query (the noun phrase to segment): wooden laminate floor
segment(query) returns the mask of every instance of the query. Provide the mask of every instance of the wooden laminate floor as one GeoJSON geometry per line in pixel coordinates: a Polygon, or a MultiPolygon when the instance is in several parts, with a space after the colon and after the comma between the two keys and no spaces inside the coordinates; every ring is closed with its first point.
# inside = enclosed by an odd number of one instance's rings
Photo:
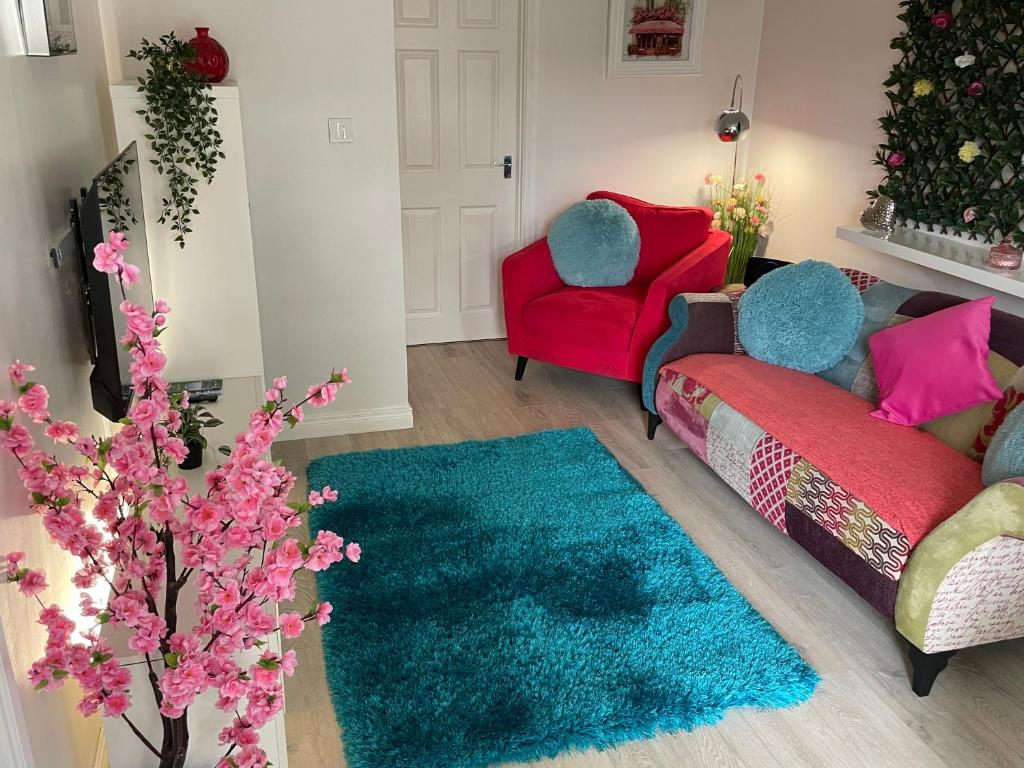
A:
{"type": "MultiPolygon", "coordinates": [[[[821,674],[823,682],[815,696],[802,707],[784,711],[733,710],[721,724],[688,733],[666,735],[603,752],[573,753],[531,764],[535,768],[674,768],[686,766],[879,766],[1024,767],[1024,640],[1012,641],[964,651],[954,658],[927,699],[918,699],[909,689],[905,644],[886,620],[792,541],[763,520],[663,427],[654,443],[647,442],[636,387],[531,361],[523,383],[513,382],[514,363],[501,340],[409,348],[410,395],[417,425],[411,430],[288,442],[277,444],[273,453],[301,478],[297,494],[305,493],[305,468],[310,459],[334,453],[481,439],[583,425],[590,427],[759,611],[787,638],[821,674]]],[[[313,627],[289,645],[300,649],[300,668],[286,683],[289,768],[345,768],[342,740],[326,689],[319,632],[313,627]]],[[[307,573],[296,605],[308,606],[315,586],[307,573]]]]}

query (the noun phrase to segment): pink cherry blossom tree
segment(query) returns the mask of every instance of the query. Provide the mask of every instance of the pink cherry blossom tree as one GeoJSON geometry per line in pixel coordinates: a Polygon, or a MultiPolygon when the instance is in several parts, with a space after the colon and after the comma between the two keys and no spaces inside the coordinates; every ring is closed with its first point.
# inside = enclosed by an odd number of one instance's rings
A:
{"type": "Polygon", "coordinates": [[[135,399],[121,428],[109,439],[84,436],[76,425],[50,416],[47,388],[28,379],[34,367],[17,361],[8,367],[18,397],[0,401],[0,448],[14,458],[32,510],[38,514],[51,539],[81,563],[72,581],[81,592],[80,614],[94,623],[80,632],[63,607],[41,599],[48,587],[44,573],[30,567],[21,551],[0,557],[0,567],[23,595],[40,603],[39,623],[48,631],[44,652],[27,673],[37,690],[56,690],[73,678],[83,690],[78,711],[122,719],[147,748],[160,768],[181,768],[189,747],[187,712],[199,694],[214,688],[217,707],[235,716],[219,737],[226,751],[217,768],[264,768],[268,763],[257,732],[284,707],[283,675],[292,675],[297,665],[296,652],[272,653],[265,639],[278,628],[286,638],[298,637],[307,622],[328,623],[333,606],[325,601],[275,618],[274,604],[295,599],[297,570],[321,571],[344,559],[359,561],[360,547],[329,531],[320,531],[311,542],[288,536],[312,507],[338,498],[331,487],[312,491],[305,502],[288,503],[296,476],[266,458],[273,442],[285,426],[294,426],[303,420],[303,406],[321,407],[331,402],[349,378],[344,370],[313,386],[299,403],[287,404],[285,378],[276,379],[223,464],[205,475],[205,486],[197,491],[172,470],[186,458],[186,447],[177,433],[188,395],[170,396],[163,374],[167,361],[159,342],[170,308],[159,300],[151,311],[128,300],[125,290],[139,280],[139,269],[123,259],[128,243],[121,233],[111,233],[107,242],[96,247],[94,267],[115,276],[121,288],[127,332],[121,340],[132,356],[130,370],[135,399]],[[128,634],[128,646],[143,659],[150,689],[144,701],[132,701],[130,671],[100,631],[106,624],[128,634]],[[162,721],[162,740],[152,740],[132,721],[132,709],[145,706],[157,707],[162,721]],[[24,421],[38,423],[50,442],[69,447],[74,463],[38,446],[24,421]],[[178,600],[189,581],[196,585],[195,624],[186,627],[178,600]],[[103,581],[108,596],[97,602],[86,591],[103,581]],[[245,667],[239,661],[244,650],[257,660],[245,667]]]}

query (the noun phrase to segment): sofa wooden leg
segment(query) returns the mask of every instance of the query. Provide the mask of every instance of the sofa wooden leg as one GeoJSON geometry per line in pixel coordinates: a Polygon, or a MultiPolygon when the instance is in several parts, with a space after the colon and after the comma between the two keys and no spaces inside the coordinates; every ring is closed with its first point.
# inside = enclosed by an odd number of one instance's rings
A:
{"type": "Polygon", "coordinates": [[[654,440],[656,431],[658,427],[662,422],[662,418],[657,414],[652,412],[648,412],[647,429],[647,436],[649,440],[654,440]]]}
{"type": "Polygon", "coordinates": [[[528,361],[528,358],[523,356],[518,356],[515,374],[515,380],[520,382],[523,378],[528,361]]]}
{"type": "Polygon", "coordinates": [[[955,651],[948,651],[933,653],[926,653],[910,643],[909,652],[912,669],[912,688],[915,694],[922,697],[928,696],[939,673],[946,667],[949,660],[955,653],[955,651]]]}

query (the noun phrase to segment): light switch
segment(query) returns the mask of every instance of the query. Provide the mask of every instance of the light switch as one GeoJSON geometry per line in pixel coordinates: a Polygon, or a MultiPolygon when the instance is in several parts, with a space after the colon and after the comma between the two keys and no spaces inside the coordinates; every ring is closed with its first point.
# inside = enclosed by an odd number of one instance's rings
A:
{"type": "Polygon", "coordinates": [[[330,143],[350,143],[354,141],[353,127],[351,118],[331,118],[328,120],[329,132],[329,139],[330,143]]]}

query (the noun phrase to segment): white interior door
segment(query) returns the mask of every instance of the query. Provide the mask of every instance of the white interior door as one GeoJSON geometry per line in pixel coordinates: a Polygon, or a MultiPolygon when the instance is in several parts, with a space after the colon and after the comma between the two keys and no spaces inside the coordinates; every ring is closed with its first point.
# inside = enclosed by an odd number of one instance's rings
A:
{"type": "Polygon", "coordinates": [[[516,249],[516,193],[519,174],[517,112],[519,2],[515,0],[395,0],[396,58],[407,331],[409,345],[504,337],[500,281],[500,260],[516,249]],[[502,165],[507,155],[511,157],[511,178],[502,165]]]}

